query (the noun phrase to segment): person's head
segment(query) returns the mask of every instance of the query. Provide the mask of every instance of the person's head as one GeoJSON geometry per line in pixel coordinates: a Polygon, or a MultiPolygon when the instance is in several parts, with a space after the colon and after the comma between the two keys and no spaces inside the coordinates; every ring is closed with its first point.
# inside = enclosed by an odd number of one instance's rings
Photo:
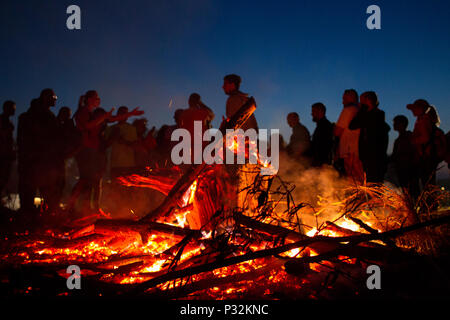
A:
{"type": "Polygon", "coordinates": [[[190,108],[196,108],[200,106],[201,100],[201,96],[197,93],[192,93],[189,98],[188,103],[190,108]]]}
{"type": "Polygon", "coordinates": [[[91,111],[99,107],[101,101],[99,96],[98,95],[97,91],[93,90],[90,90],[86,92],[85,97],[85,106],[88,107],[89,111],[91,111]]]}
{"type": "Polygon", "coordinates": [[[430,105],[430,106],[426,112],[429,115],[430,119],[434,125],[439,127],[440,125],[440,118],[438,113],[435,107],[430,105]]]}
{"type": "Polygon", "coordinates": [[[352,89],[348,89],[344,91],[344,92],[342,100],[342,103],[344,106],[352,104],[358,105],[358,94],[356,90],[352,89]]]}
{"type": "Polygon", "coordinates": [[[409,122],[406,116],[402,115],[397,115],[393,120],[393,126],[394,130],[400,132],[398,133],[405,132],[408,126],[409,122]]]}
{"type": "Polygon", "coordinates": [[[290,112],[287,117],[287,121],[288,125],[292,128],[301,121],[300,120],[298,113],[294,112],[290,112]]]}
{"type": "MultiPolygon", "coordinates": [[[[92,115],[93,119],[98,119],[102,117],[107,113],[106,110],[100,107],[98,107],[93,110],[92,115]]],[[[106,120],[103,120],[101,124],[101,128],[103,129],[106,128],[107,124],[106,120]]]]}
{"type": "MultiPolygon", "coordinates": [[[[128,107],[124,106],[120,106],[118,109],[117,114],[117,116],[121,116],[126,115],[129,111],[128,107]]],[[[128,119],[125,118],[125,119],[120,120],[120,122],[124,122],[128,119]]]]}
{"type": "Polygon", "coordinates": [[[242,80],[240,76],[235,74],[229,74],[224,77],[224,82],[222,87],[225,93],[225,94],[229,94],[235,91],[239,90],[240,86],[242,80]]]}
{"type": "Polygon", "coordinates": [[[312,120],[315,122],[317,122],[325,117],[326,112],[326,108],[324,104],[320,102],[319,102],[312,105],[311,110],[312,120]]]}
{"type": "Polygon", "coordinates": [[[174,119],[177,126],[180,127],[181,125],[182,120],[182,116],[183,110],[181,109],[177,109],[174,114],[174,119]]]}
{"type": "Polygon", "coordinates": [[[135,119],[132,124],[136,129],[137,134],[139,137],[143,137],[147,129],[147,121],[145,118],[141,118],[139,119],[135,119]]]}
{"type": "Polygon", "coordinates": [[[30,104],[30,108],[33,109],[39,108],[39,98],[35,98],[31,100],[30,104]]]}
{"type": "Polygon", "coordinates": [[[378,107],[379,103],[378,98],[375,92],[373,91],[366,91],[368,92],[364,92],[360,97],[360,102],[361,106],[366,106],[369,111],[373,109],[378,107]]]}
{"type": "Polygon", "coordinates": [[[65,106],[64,106],[62,107],[61,107],[58,113],[57,117],[59,121],[64,122],[70,119],[71,117],[71,109],[69,107],[65,106]]]}
{"type": "Polygon", "coordinates": [[[417,117],[425,114],[429,108],[430,106],[428,102],[424,99],[418,99],[412,104],[408,104],[406,108],[412,111],[413,115],[417,117]]]}
{"type": "Polygon", "coordinates": [[[16,104],[14,101],[8,100],[3,103],[3,114],[7,116],[8,117],[13,116],[15,113],[16,108],[16,104]]]}
{"type": "Polygon", "coordinates": [[[93,119],[97,119],[105,115],[106,114],[106,110],[100,107],[99,107],[95,108],[95,109],[92,114],[93,119]]]}
{"type": "Polygon", "coordinates": [[[57,97],[53,89],[48,88],[43,90],[42,89],[39,99],[42,107],[47,108],[49,108],[55,106],[57,98],[57,97]]]}

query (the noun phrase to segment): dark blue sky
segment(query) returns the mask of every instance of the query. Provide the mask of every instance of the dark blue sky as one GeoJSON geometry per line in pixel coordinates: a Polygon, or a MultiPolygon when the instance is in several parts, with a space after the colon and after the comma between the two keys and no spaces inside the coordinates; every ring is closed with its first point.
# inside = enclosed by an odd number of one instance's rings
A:
{"type": "MultiPolygon", "coordinates": [[[[450,1],[300,1],[213,1],[209,0],[155,1],[43,1],[7,0],[1,2],[0,100],[12,99],[17,102],[19,114],[28,108],[30,100],[46,87],[54,88],[59,98],[55,111],[65,104],[75,110],[79,95],[90,89],[98,90],[105,108],[127,105],[131,107],[140,106],[145,112],[150,124],[158,127],[165,123],[172,123],[173,110],[185,107],[189,93],[198,92],[216,114],[216,126],[224,113],[226,97],[221,88],[223,76],[229,73],[238,73],[243,77],[242,90],[255,96],[258,106],[256,116],[261,128],[279,128],[287,140],[290,132],[284,120],[288,112],[297,111],[303,123],[312,131],[314,127],[310,115],[310,104],[320,101],[326,104],[330,121],[336,121],[341,109],[341,93],[347,88],[354,88],[359,92],[373,90],[378,93],[382,109],[386,111],[389,124],[396,114],[408,115],[411,129],[414,119],[405,105],[418,98],[425,98],[439,109],[444,131],[450,130],[450,1]],[[66,7],[74,3],[81,7],[82,30],[72,32],[66,28],[66,7]],[[375,3],[381,7],[381,30],[367,30],[366,25],[366,7],[375,3]]],[[[391,131],[391,141],[397,136],[391,131]]]]}

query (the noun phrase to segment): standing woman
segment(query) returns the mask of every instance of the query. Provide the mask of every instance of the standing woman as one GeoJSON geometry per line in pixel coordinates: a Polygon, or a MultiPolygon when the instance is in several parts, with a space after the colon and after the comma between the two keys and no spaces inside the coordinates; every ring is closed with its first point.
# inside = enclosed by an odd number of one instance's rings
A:
{"type": "Polygon", "coordinates": [[[96,90],[89,90],[85,95],[80,97],[78,108],[74,116],[77,128],[81,135],[81,144],[75,157],[79,171],[79,179],[72,192],[68,205],[68,210],[71,211],[73,210],[77,201],[81,196],[84,200],[82,208],[91,211],[97,212],[99,208],[99,192],[94,192],[100,188],[99,183],[98,175],[102,170],[103,157],[100,149],[101,145],[99,134],[98,134],[105,121],[109,119],[114,109],[98,116],[94,117],[94,111],[100,104],[100,99],[96,90]]]}

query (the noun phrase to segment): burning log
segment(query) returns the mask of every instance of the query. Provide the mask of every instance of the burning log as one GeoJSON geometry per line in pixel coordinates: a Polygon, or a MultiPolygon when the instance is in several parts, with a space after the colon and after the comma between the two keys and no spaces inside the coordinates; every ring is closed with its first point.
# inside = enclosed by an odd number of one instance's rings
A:
{"type": "MultiPolygon", "coordinates": [[[[236,222],[243,225],[247,227],[261,232],[268,236],[273,238],[275,237],[295,242],[310,239],[310,237],[286,228],[269,224],[263,223],[255,220],[240,213],[236,213],[234,216],[236,222]]],[[[336,244],[325,242],[313,242],[309,247],[318,253],[323,252],[329,251],[336,248],[336,244]]]]}
{"type": "MultiPolygon", "coordinates": [[[[168,195],[160,206],[142,218],[140,222],[148,222],[159,217],[167,217],[172,211],[176,209],[183,196],[193,183],[208,166],[207,164],[203,163],[198,165],[191,165],[186,172],[177,182],[171,190],[168,195]]],[[[241,127],[253,113],[256,108],[256,104],[254,98],[250,97],[247,101],[233,116],[222,123],[219,129],[224,137],[221,141],[215,142],[223,144],[226,137],[226,129],[233,129],[235,130],[241,127]]]]}
{"type": "Polygon", "coordinates": [[[158,191],[162,193],[167,196],[172,188],[180,178],[182,174],[181,170],[176,167],[168,169],[152,169],[149,171],[145,172],[145,176],[135,174],[124,177],[119,177],[118,179],[120,183],[126,186],[141,187],[153,189],[158,191]]]}
{"type": "Polygon", "coordinates": [[[124,219],[108,220],[104,220],[98,220],[94,225],[94,232],[99,234],[108,235],[113,235],[139,233],[144,244],[146,242],[150,234],[156,234],[169,235],[177,237],[183,237],[190,235],[201,236],[201,232],[189,229],[184,229],[179,227],[157,222],[153,222],[143,223],[139,221],[129,220],[124,219]]]}
{"type": "Polygon", "coordinates": [[[419,229],[431,226],[437,226],[450,222],[450,214],[443,217],[427,221],[413,225],[375,234],[363,234],[354,236],[332,237],[317,236],[309,239],[305,239],[274,248],[266,249],[220,260],[205,264],[184,269],[173,271],[139,284],[132,290],[135,292],[140,292],[166,282],[173,280],[192,276],[204,272],[210,271],[250,260],[267,257],[275,255],[298,248],[310,246],[314,243],[323,242],[338,244],[349,242],[349,244],[344,245],[340,245],[336,248],[316,256],[307,256],[294,261],[298,263],[307,263],[316,262],[336,257],[357,244],[373,240],[381,240],[394,238],[419,229]]]}
{"type": "Polygon", "coordinates": [[[149,294],[149,298],[158,298],[171,299],[184,297],[191,293],[215,287],[226,285],[235,284],[244,281],[249,281],[268,274],[269,272],[282,266],[284,261],[275,258],[265,265],[254,270],[225,277],[211,277],[168,290],[161,291],[159,290],[149,294]]]}
{"type": "Polygon", "coordinates": [[[360,235],[363,233],[354,231],[341,227],[330,221],[326,221],[326,225],[324,229],[327,230],[332,231],[342,236],[351,236],[360,235]]]}
{"type": "MultiPolygon", "coordinates": [[[[351,217],[350,215],[349,219],[350,219],[355,223],[361,227],[363,229],[367,231],[371,234],[377,234],[378,232],[378,230],[372,228],[365,223],[361,220],[355,217],[351,217]]],[[[385,244],[393,247],[397,247],[396,246],[395,242],[389,239],[387,239],[383,241],[385,244]]]]}

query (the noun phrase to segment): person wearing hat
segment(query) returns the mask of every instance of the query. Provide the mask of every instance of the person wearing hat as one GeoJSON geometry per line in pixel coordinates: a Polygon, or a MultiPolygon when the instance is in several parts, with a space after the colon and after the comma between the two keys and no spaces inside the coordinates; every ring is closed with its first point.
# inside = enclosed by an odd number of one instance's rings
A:
{"type": "Polygon", "coordinates": [[[430,143],[433,133],[433,122],[430,116],[427,112],[430,107],[429,103],[423,99],[418,99],[412,104],[407,104],[407,109],[411,110],[416,119],[412,136],[412,142],[415,147],[416,154],[418,165],[418,174],[423,188],[429,183],[435,184],[435,172],[437,165],[433,159],[431,152],[430,143]]]}

